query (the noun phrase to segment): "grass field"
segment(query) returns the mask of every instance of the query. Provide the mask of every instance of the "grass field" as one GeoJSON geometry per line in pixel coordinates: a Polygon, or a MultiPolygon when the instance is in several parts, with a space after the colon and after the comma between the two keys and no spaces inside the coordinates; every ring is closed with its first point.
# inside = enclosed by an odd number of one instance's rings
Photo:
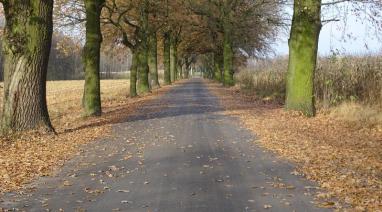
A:
{"type": "MultiPolygon", "coordinates": [[[[52,120],[54,120],[74,111],[79,112],[81,109],[81,101],[83,93],[84,85],[84,80],[75,80],[71,81],[47,81],[47,102],[50,115],[52,120]]],[[[107,101],[120,99],[126,97],[129,93],[129,80],[101,80],[101,96],[103,102],[107,101]]],[[[1,82],[0,108],[2,107],[3,93],[3,85],[1,82]]],[[[1,109],[0,112],[1,115],[1,109]]]]}

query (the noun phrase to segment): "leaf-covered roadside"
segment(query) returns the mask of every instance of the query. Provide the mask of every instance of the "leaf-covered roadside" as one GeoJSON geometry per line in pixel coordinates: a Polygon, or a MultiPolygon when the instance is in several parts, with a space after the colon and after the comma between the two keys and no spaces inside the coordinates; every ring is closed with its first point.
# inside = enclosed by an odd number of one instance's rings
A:
{"type": "Polygon", "coordinates": [[[126,120],[126,117],[134,113],[135,109],[146,102],[154,99],[165,93],[169,87],[164,87],[151,93],[139,98],[127,98],[111,99],[103,101],[104,111],[104,116],[97,118],[82,118],[80,109],[69,111],[64,116],[59,119],[53,120],[53,123],[56,128],[58,134],[57,136],[33,132],[29,132],[9,137],[0,137],[0,193],[19,189],[37,177],[53,175],[55,169],[61,166],[75,154],[79,152],[84,144],[91,142],[98,138],[106,136],[110,133],[111,125],[126,120]]]}
{"type": "Polygon", "coordinates": [[[259,139],[255,142],[285,158],[295,162],[299,165],[299,171],[309,179],[318,182],[327,192],[318,194],[318,197],[339,199],[339,202],[327,202],[327,204],[339,209],[363,211],[382,211],[382,129],[380,125],[373,128],[360,128],[332,118],[328,115],[320,113],[314,118],[306,118],[298,114],[284,111],[281,106],[264,101],[253,96],[246,96],[237,88],[224,88],[216,84],[210,83],[208,88],[218,96],[226,109],[225,113],[239,117],[244,125],[256,133],[259,139]]]}

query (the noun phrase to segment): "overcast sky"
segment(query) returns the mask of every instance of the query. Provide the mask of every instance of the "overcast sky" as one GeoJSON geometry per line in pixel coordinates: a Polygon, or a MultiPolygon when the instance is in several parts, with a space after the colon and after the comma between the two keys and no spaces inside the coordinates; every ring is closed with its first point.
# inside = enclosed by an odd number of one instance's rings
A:
{"type": "MultiPolygon", "coordinates": [[[[346,24],[344,21],[336,22],[332,22],[324,24],[320,35],[319,48],[319,55],[328,55],[333,51],[345,54],[359,54],[378,53],[382,53],[382,40],[378,40],[378,39],[375,33],[375,27],[371,23],[366,20],[357,19],[354,14],[350,14],[346,19],[346,24]]],[[[278,55],[284,55],[288,54],[288,47],[287,40],[289,35],[286,33],[284,34],[280,34],[278,40],[274,46],[275,53],[278,55]]],[[[382,37],[380,33],[380,37],[382,37]]]]}
{"type": "MultiPolygon", "coordinates": [[[[353,21],[348,25],[348,30],[346,31],[344,36],[343,30],[338,29],[336,23],[331,23],[324,26],[320,35],[319,48],[319,55],[328,55],[333,51],[342,53],[347,54],[359,54],[378,53],[382,53],[382,41],[379,41],[374,34],[374,31],[363,24],[353,21]]],[[[283,55],[288,54],[287,36],[283,35],[280,35],[278,40],[274,47],[275,51],[277,55],[283,55]]]]}

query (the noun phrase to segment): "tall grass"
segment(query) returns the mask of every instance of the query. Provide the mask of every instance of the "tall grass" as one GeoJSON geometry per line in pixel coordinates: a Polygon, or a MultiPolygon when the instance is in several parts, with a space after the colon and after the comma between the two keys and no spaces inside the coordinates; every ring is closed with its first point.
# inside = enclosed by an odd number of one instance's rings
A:
{"type": "Polygon", "coordinates": [[[270,99],[274,101],[283,102],[284,100],[286,89],[286,80],[285,76],[288,62],[287,58],[276,58],[272,60],[261,60],[257,61],[255,67],[251,68],[252,69],[247,68],[242,70],[235,75],[235,80],[242,90],[250,94],[252,93],[262,98],[270,99]]]}
{"type": "MultiPolygon", "coordinates": [[[[319,58],[318,64],[315,76],[315,96],[318,107],[327,108],[338,105],[344,102],[356,102],[371,105],[382,105],[382,56],[332,56],[319,58]]],[[[265,60],[257,61],[254,67],[241,70],[236,76],[236,80],[243,90],[254,93],[260,97],[265,98],[269,98],[279,101],[283,101],[285,96],[286,72],[289,58],[283,57],[270,60],[265,60]]]]}
{"type": "MultiPolygon", "coordinates": [[[[332,56],[319,58],[317,68],[315,75],[315,98],[318,109],[322,109],[328,112],[333,118],[343,120],[363,127],[367,126],[371,127],[378,126],[382,126],[382,56],[332,56]]],[[[288,57],[282,57],[269,60],[258,60],[253,68],[245,68],[235,75],[236,81],[245,92],[255,95],[263,100],[277,102],[283,104],[284,102],[286,90],[286,76],[288,61],[288,57]]]]}
{"type": "Polygon", "coordinates": [[[345,101],[354,101],[373,105],[376,104],[382,105],[382,56],[364,56],[362,57],[358,56],[336,57],[335,56],[325,59],[321,59],[318,66],[315,78],[316,93],[315,94],[316,98],[321,102],[324,107],[329,107],[333,105],[337,105],[345,101]]]}

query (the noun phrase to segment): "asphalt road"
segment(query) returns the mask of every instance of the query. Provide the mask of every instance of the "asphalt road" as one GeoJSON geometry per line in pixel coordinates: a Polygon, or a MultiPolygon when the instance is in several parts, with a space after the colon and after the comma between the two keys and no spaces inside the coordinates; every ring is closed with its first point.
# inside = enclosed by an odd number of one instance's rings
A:
{"type": "Polygon", "coordinates": [[[117,211],[172,212],[193,211],[197,212],[270,211],[326,211],[314,205],[312,195],[316,190],[314,184],[294,174],[294,165],[282,160],[254,144],[255,135],[240,126],[238,119],[221,114],[223,110],[216,97],[209,92],[201,79],[193,79],[173,88],[161,98],[144,105],[138,112],[123,123],[117,124],[113,127],[113,137],[90,143],[74,158],[70,161],[53,177],[45,177],[38,180],[30,187],[34,187],[21,193],[8,193],[0,203],[0,207],[29,211],[117,211]]]}

